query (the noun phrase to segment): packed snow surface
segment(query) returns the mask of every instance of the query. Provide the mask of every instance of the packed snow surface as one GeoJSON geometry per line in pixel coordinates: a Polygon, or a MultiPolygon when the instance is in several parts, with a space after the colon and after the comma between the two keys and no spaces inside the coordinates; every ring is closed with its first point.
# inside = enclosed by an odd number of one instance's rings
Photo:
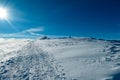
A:
{"type": "Polygon", "coordinates": [[[56,39],[47,39],[43,40],[39,39],[35,40],[27,39],[2,39],[1,37],[0,42],[0,80],[120,80],[120,41],[115,41],[99,40],[91,38],[74,38],[56,39]]]}

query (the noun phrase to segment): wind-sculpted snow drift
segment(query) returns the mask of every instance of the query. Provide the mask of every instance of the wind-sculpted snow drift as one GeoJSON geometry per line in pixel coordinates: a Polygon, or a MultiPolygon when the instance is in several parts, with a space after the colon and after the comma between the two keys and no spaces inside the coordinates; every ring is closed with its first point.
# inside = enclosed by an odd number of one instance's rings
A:
{"type": "Polygon", "coordinates": [[[58,65],[55,62],[54,58],[48,54],[49,53],[43,51],[40,49],[38,44],[33,41],[29,43],[16,52],[17,56],[15,57],[13,57],[8,60],[4,62],[1,62],[0,65],[0,80],[63,80],[65,79],[64,75],[60,69],[58,69],[58,65]]]}
{"type": "Polygon", "coordinates": [[[112,40],[107,40],[91,38],[63,38],[61,39],[40,39],[34,40],[10,39],[5,40],[7,39],[1,40],[0,38],[0,80],[120,80],[120,41],[112,40]]]}

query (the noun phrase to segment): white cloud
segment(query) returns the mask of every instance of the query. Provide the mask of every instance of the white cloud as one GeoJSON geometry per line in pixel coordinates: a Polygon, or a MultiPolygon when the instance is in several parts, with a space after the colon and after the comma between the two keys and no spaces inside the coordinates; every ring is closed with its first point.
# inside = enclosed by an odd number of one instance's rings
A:
{"type": "Polygon", "coordinates": [[[25,30],[23,31],[26,32],[40,32],[44,31],[44,28],[42,27],[36,27],[38,28],[33,28],[25,30]]]}
{"type": "Polygon", "coordinates": [[[44,31],[44,28],[42,27],[38,27],[36,28],[32,28],[25,30],[22,31],[17,33],[7,34],[0,34],[0,37],[35,37],[40,36],[42,35],[38,33],[44,31]]]}
{"type": "Polygon", "coordinates": [[[37,36],[40,35],[39,32],[43,32],[44,30],[44,28],[42,27],[39,27],[35,28],[31,28],[23,31],[18,34],[26,34],[27,33],[28,34],[37,36]]]}

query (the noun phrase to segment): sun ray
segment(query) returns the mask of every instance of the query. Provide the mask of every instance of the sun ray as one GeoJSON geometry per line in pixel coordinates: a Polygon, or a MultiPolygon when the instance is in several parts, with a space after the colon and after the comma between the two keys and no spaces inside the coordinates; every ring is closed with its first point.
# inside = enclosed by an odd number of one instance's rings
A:
{"type": "Polygon", "coordinates": [[[2,7],[0,7],[0,19],[2,20],[6,20],[7,22],[10,26],[10,27],[16,31],[18,31],[14,24],[10,21],[8,17],[8,13],[7,9],[6,9],[2,7]]]}
{"type": "Polygon", "coordinates": [[[12,22],[10,22],[7,18],[6,20],[7,22],[11,27],[13,29],[16,31],[19,31],[17,29],[12,22]]]}

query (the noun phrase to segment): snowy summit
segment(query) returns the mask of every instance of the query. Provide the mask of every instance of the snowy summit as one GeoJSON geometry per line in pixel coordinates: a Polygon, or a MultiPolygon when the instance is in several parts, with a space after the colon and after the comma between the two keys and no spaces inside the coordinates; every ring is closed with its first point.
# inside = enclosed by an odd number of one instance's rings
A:
{"type": "Polygon", "coordinates": [[[119,73],[120,67],[120,62],[119,64],[120,58],[120,41],[105,40],[90,38],[71,38],[51,39],[39,39],[35,40],[29,39],[2,39],[1,37],[0,42],[0,52],[1,50],[0,58],[1,62],[0,63],[0,80],[119,80],[120,72],[119,73]]]}

